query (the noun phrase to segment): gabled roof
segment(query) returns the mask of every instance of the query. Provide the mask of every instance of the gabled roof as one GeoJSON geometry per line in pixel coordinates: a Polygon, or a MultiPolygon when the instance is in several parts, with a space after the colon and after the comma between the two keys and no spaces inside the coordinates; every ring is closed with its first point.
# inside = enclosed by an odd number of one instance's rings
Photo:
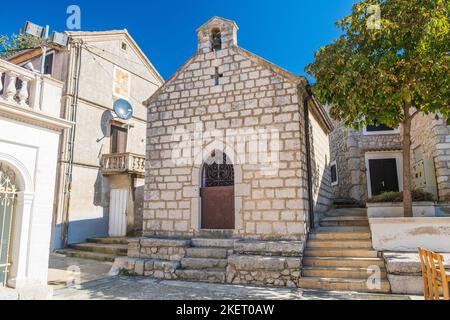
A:
{"type": "MultiPolygon", "coordinates": [[[[66,33],[71,37],[77,39],[83,39],[91,41],[105,41],[119,39],[126,39],[131,45],[137,54],[140,58],[142,62],[159,81],[162,85],[165,81],[164,80],[145,54],[137,44],[126,29],[122,30],[94,31],[67,31],[66,33]]],[[[17,53],[7,59],[12,63],[18,64],[31,59],[37,56],[41,55],[41,48],[35,49],[26,49],[17,53]]],[[[65,50],[57,45],[51,47],[52,49],[57,50],[65,50]]]]}
{"type": "Polygon", "coordinates": [[[73,38],[89,39],[89,41],[105,41],[115,39],[126,38],[132,46],[140,58],[143,63],[155,76],[163,85],[164,80],[157,70],[148,58],[129,33],[127,29],[122,30],[93,31],[69,31],[66,33],[73,38]]]}
{"type": "MultiPolygon", "coordinates": [[[[270,70],[279,76],[285,79],[290,82],[300,85],[304,86],[305,88],[309,87],[308,81],[304,76],[299,76],[276,65],[242,48],[237,47],[232,48],[240,54],[246,57],[254,62],[258,65],[262,66],[270,70]]],[[[147,106],[173,81],[173,80],[177,78],[180,73],[184,72],[189,65],[195,60],[197,53],[196,53],[188,59],[152,96],[142,103],[147,106]]],[[[323,107],[317,100],[312,93],[308,89],[308,93],[312,98],[313,104],[316,108],[317,112],[322,118],[329,131],[332,131],[334,127],[326,111],[323,107]]]]}
{"type": "Polygon", "coordinates": [[[197,32],[203,28],[205,26],[209,24],[215,20],[216,20],[227,23],[232,25],[237,29],[235,30],[239,30],[239,29],[235,21],[223,18],[218,16],[214,16],[205,23],[195,31],[197,32]]]}

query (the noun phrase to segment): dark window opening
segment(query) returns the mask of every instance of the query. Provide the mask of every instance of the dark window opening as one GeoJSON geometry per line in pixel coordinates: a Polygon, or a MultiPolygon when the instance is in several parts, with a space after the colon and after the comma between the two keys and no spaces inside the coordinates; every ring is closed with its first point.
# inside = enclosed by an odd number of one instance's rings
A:
{"type": "Polygon", "coordinates": [[[120,127],[116,126],[111,126],[111,154],[115,154],[126,153],[127,143],[128,130],[125,128],[120,127]]]}
{"type": "Polygon", "coordinates": [[[219,29],[213,29],[212,34],[212,47],[213,51],[217,51],[222,49],[222,38],[221,33],[219,29]]]}
{"type": "Polygon", "coordinates": [[[389,131],[394,131],[395,129],[380,123],[379,124],[377,119],[375,119],[374,122],[376,124],[372,125],[368,125],[367,128],[367,132],[372,132],[389,131]]]}
{"type": "Polygon", "coordinates": [[[216,86],[220,84],[219,80],[221,80],[219,79],[223,77],[223,76],[224,75],[219,73],[219,69],[217,66],[215,69],[215,74],[212,76],[214,80],[214,85],[216,86]]]}
{"type": "Polygon", "coordinates": [[[338,183],[338,179],[337,166],[336,164],[332,164],[330,169],[331,171],[331,182],[332,184],[336,184],[338,183]]]}
{"type": "Polygon", "coordinates": [[[125,50],[126,52],[127,48],[127,44],[124,42],[122,42],[121,46],[122,50],[125,50]]]}
{"type": "Polygon", "coordinates": [[[4,90],[5,82],[5,74],[3,73],[0,79],[1,86],[0,87],[1,87],[0,91],[0,95],[2,95],[4,90]]]}
{"type": "Polygon", "coordinates": [[[52,75],[53,59],[54,54],[49,54],[51,55],[47,55],[46,60],[45,58],[44,70],[44,74],[52,75]]]}

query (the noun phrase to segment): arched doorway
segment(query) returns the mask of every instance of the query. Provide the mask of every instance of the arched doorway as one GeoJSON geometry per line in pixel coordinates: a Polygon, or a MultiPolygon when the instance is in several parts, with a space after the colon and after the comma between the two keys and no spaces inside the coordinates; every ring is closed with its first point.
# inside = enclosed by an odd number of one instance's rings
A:
{"type": "Polygon", "coordinates": [[[12,232],[14,217],[15,206],[17,197],[17,192],[15,175],[14,171],[1,163],[0,164],[0,285],[5,287],[7,280],[9,271],[11,264],[10,258],[12,237],[12,232]]]}
{"type": "Polygon", "coordinates": [[[230,160],[225,153],[217,150],[212,152],[211,157],[203,164],[202,175],[201,202],[201,225],[202,229],[235,229],[235,200],[234,177],[234,167],[230,160]]]}

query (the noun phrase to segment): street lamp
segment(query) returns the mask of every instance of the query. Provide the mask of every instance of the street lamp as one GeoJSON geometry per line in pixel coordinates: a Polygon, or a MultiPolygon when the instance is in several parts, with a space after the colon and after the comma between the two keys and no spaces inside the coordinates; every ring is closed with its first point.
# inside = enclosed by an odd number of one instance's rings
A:
{"type": "Polygon", "coordinates": [[[51,38],[49,38],[49,26],[47,25],[44,27],[38,25],[31,22],[27,21],[23,29],[23,33],[32,36],[39,38],[43,40],[42,52],[40,73],[43,75],[45,70],[45,65],[46,55],[48,47],[48,42],[54,43],[62,47],[67,46],[69,41],[67,33],[53,32],[51,38]]]}

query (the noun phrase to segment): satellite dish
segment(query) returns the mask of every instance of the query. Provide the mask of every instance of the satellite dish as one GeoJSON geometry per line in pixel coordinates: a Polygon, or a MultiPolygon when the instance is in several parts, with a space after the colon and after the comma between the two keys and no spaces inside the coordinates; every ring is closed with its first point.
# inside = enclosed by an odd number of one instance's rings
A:
{"type": "Polygon", "coordinates": [[[126,100],[122,99],[119,99],[114,102],[114,111],[117,116],[118,117],[123,120],[128,120],[132,118],[133,114],[133,109],[130,103],[126,100]]]}

